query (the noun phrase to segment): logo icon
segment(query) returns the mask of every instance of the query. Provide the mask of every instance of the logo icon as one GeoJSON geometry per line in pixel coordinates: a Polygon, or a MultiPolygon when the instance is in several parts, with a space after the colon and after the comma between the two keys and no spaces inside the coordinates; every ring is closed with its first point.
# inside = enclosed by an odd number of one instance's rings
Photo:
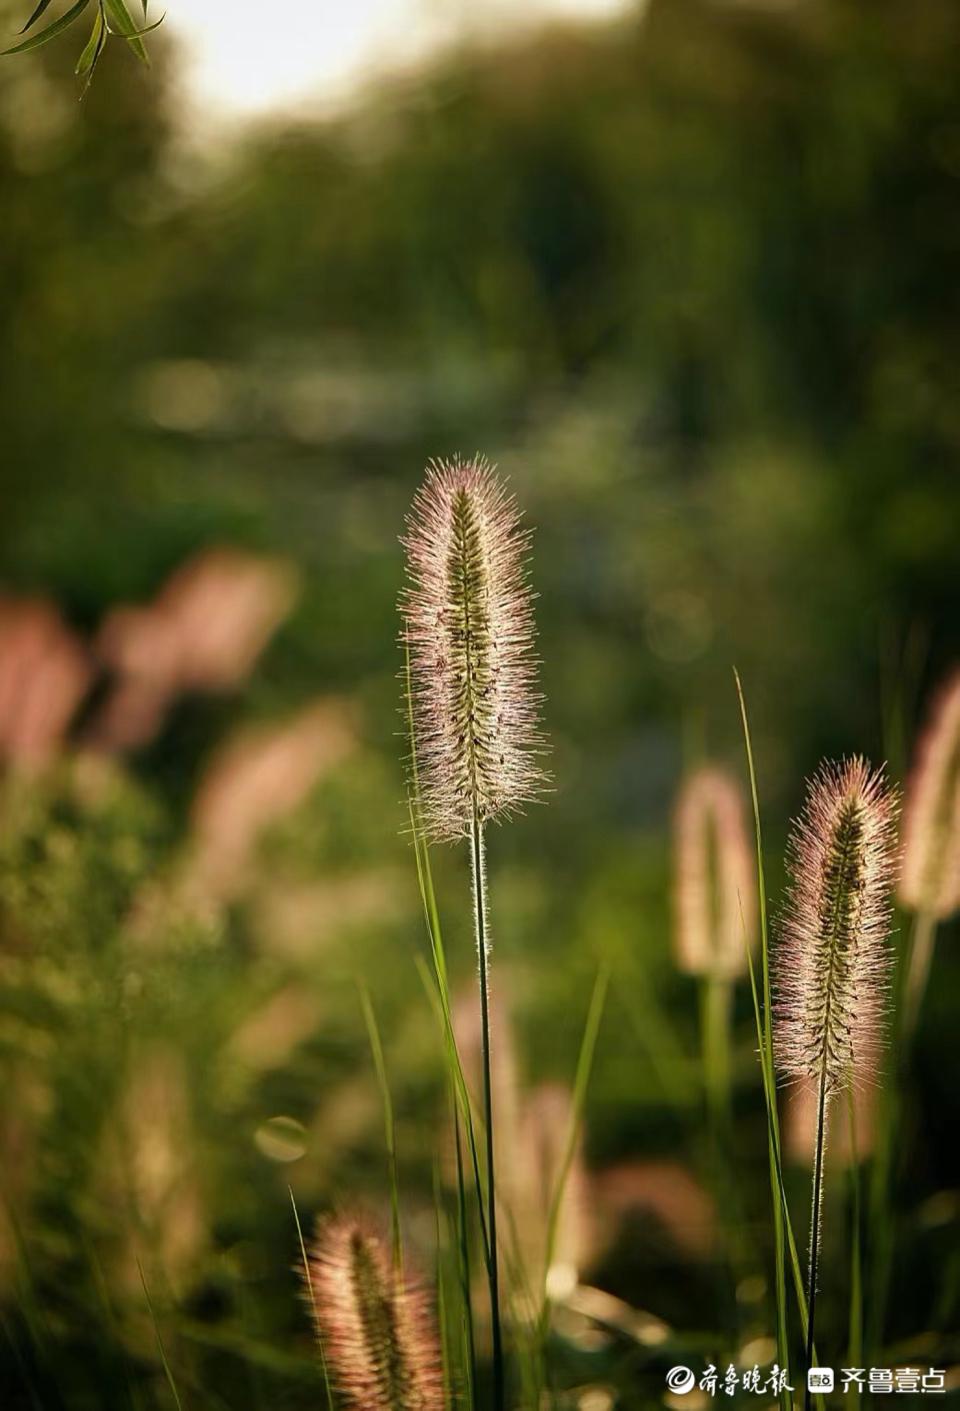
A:
{"type": "Polygon", "coordinates": [[[825,1367],[810,1367],[807,1374],[807,1388],[809,1392],[828,1393],[834,1390],[835,1379],[833,1369],[825,1367]]]}
{"type": "Polygon", "coordinates": [[[666,1376],[666,1385],[673,1393],[686,1394],[694,1388],[696,1378],[692,1370],[684,1366],[675,1366],[669,1370],[666,1376]]]}

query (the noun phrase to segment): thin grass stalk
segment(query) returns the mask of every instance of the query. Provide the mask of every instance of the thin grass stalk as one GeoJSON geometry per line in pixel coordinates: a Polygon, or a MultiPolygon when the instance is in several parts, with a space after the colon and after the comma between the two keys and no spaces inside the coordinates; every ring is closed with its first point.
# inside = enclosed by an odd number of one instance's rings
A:
{"type": "Polygon", "coordinates": [[[597,974],[585,1022],[575,1075],[568,1132],[548,1211],[544,1266],[544,1285],[540,1292],[540,1307],[537,1319],[533,1361],[536,1378],[536,1400],[531,1404],[538,1405],[545,1369],[544,1353],[549,1324],[550,1305],[546,1284],[546,1277],[553,1263],[559,1220],[566,1188],[576,1151],[600,1026],[605,1005],[610,976],[609,966],[604,961],[597,974]]]}
{"type": "Polygon", "coordinates": [[[472,1100],[466,1082],[455,1041],[448,999],[445,1007],[443,995],[439,992],[435,971],[432,977],[426,962],[418,956],[415,963],[428,1000],[434,1010],[448,1054],[448,1071],[452,1076],[456,1105],[462,1116],[467,1132],[474,1188],[478,1195],[477,1208],[482,1240],[482,1251],[486,1269],[489,1264],[489,1239],[486,1221],[486,1189],[481,1167],[472,1100]]]}
{"type": "Polygon", "coordinates": [[[150,1295],[144,1272],[139,1259],[137,1259],[137,1265],[162,1365],[177,1411],[183,1411],[182,1404],[175,1379],[167,1356],[163,1340],[150,1295]]]}
{"type": "MultiPolygon", "coordinates": [[[[772,1027],[772,999],[769,956],[769,934],[760,810],[752,743],[744,695],[739,673],[734,669],[747,762],[755,831],[760,928],[763,1007],[758,1016],[761,1056],[768,1121],[768,1158],[774,1226],[775,1270],[775,1292],[778,1360],[781,1368],[789,1370],[789,1348],[786,1303],[785,1199],[783,1192],[779,1124],[775,1093],[772,1027]]],[[[790,1396],[785,1390],[780,1395],[782,1411],[790,1411],[790,1396]]],[[[755,1005],[757,999],[752,960],[747,949],[755,1005]]]]}
{"type": "Polygon", "coordinates": [[[849,1128],[850,1161],[849,1166],[851,1209],[851,1257],[848,1366],[860,1366],[863,1354],[863,1301],[861,1211],[861,1177],[854,1096],[851,1090],[848,1094],[847,1112],[849,1128]]]}
{"type": "MultiPolygon", "coordinates": [[[[81,1244],[92,1275],[97,1294],[97,1300],[103,1312],[110,1335],[116,1347],[122,1346],[119,1326],[108,1288],[102,1264],[95,1247],[88,1235],[81,1235],[81,1244]]],[[[142,1401],[133,1383],[127,1358],[121,1354],[120,1359],[124,1383],[129,1403],[133,1411],[139,1411],[142,1401]]]]}
{"type": "Polygon", "coordinates": [[[329,1375],[311,1270],[296,1203],[292,1187],[288,1186],[301,1256],[304,1281],[308,1294],[326,1394],[328,1411],[334,1411],[333,1393],[329,1375]]]}
{"type": "Polygon", "coordinates": [[[448,1069],[458,1104],[464,1120],[476,1187],[485,1267],[489,1269],[490,1245],[483,1200],[479,1156],[473,1112],[453,1029],[445,951],[428,847],[422,826],[418,759],[412,695],[409,642],[405,633],[404,687],[410,756],[408,810],[413,841],[419,889],[431,951],[448,1069]]]}
{"type": "Polygon", "coordinates": [[[701,1030],[705,1077],[705,1087],[709,1118],[715,1140],[719,1141],[729,1126],[732,1102],[731,1085],[731,1031],[733,988],[729,977],[709,973],[702,978],[701,1001],[701,1030]]]}
{"type": "Polygon", "coordinates": [[[466,1351],[468,1407],[471,1411],[475,1403],[476,1387],[476,1355],[471,1292],[471,1258],[459,1116],[454,1102],[453,1112],[457,1181],[457,1240],[466,1351]]]}
{"type": "Polygon", "coordinates": [[[402,1244],[400,1224],[399,1181],[393,1105],[386,1069],[380,1033],[376,1015],[367,989],[362,980],[358,979],[358,988],[382,1103],[385,1133],[385,1142],[390,1174],[391,1200],[391,1227],[393,1262],[402,1277],[402,1244]]]}
{"type": "Polygon", "coordinates": [[[731,1071],[733,983],[729,976],[714,972],[701,976],[700,1007],[701,1044],[707,1120],[709,1179],[716,1192],[723,1247],[728,1259],[717,1261],[716,1275],[718,1310],[732,1340],[737,1336],[737,1306],[735,1288],[743,1269],[742,1211],[731,1167],[732,1076],[731,1071]]]}
{"type": "MultiPolygon", "coordinates": [[[[805,1365],[807,1369],[815,1365],[813,1350],[814,1346],[815,1322],[822,1226],[823,1171],[828,1113],[826,1067],[824,1062],[819,1085],[816,1147],[812,1187],[812,1201],[807,1293],[808,1322],[805,1349],[805,1365]]],[[[808,1383],[804,1393],[804,1407],[809,1408],[811,1401],[811,1392],[808,1383]]]]}
{"type": "Polygon", "coordinates": [[[684,1111],[700,1098],[699,1077],[692,1076],[693,1065],[679,1040],[668,1015],[663,1010],[642,966],[637,964],[632,950],[625,941],[610,937],[606,947],[608,951],[616,950],[616,964],[619,971],[628,970],[627,983],[620,987],[618,997],[625,1011],[636,1040],[650,1064],[664,1094],[678,1111],[684,1111]]]}
{"type": "Polygon", "coordinates": [[[483,826],[475,811],[470,839],[472,888],[475,931],[479,962],[484,1116],[486,1131],[487,1225],[489,1245],[488,1279],[491,1319],[493,1379],[493,1405],[499,1411],[505,1406],[505,1387],[499,1288],[494,1130],[490,1044],[488,959],[489,940],[487,918],[485,851],[483,826]]]}
{"type": "Polygon", "coordinates": [[[437,1313],[444,1406],[449,1407],[453,1400],[454,1371],[452,1358],[446,1283],[444,1232],[443,1219],[444,1203],[442,1198],[439,1165],[435,1158],[433,1168],[433,1190],[435,1225],[434,1237],[435,1241],[436,1263],[435,1276],[437,1313]]]}
{"type": "Polygon", "coordinates": [[[937,920],[929,911],[915,912],[906,943],[901,947],[896,985],[897,999],[892,1018],[891,1057],[887,1060],[888,1078],[880,1087],[876,1143],[869,1190],[871,1241],[870,1275],[872,1295],[867,1326],[867,1351],[873,1359],[880,1356],[885,1331],[895,1248],[897,1240],[898,1213],[895,1207],[896,1161],[903,1114],[899,1079],[906,1067],[926,984],[926,978],[916,982],[912,994],[910,987],[912,960],[918,944],[932,957],[937,920]],[[929,927],[930,935],[925,939],[917,934],[929,927]]]}

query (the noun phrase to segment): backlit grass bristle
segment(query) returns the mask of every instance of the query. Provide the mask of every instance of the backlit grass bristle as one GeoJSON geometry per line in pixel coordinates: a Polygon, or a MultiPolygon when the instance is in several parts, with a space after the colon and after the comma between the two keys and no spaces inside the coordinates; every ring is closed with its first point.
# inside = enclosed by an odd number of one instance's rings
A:
{"type": "Polygon", "coordinates": [[[508,815],[537,796],[545,781],[538,760],[544,745],[539,729],[540,696],[537,692],[532,599],[525,562],[530,542],[515,503],[485,460],[457,460],[432,462],[412,505],[406,537],[408,584],[401,603],[410,670],[419,789],[424,827],[438,841],[468,836],[473,826],[508,815]]]}
{"type": "Polygon", "coordinates": [[[676,955],[679,967],[688,973],[732,978],[746,971],[748,949],[755,943],[757,911],[754,853],[747,829],[741,792],[735,780],[721,768],[703,767],[690,774],[681,787],[674,816],[675,873],[674,886],[676,955]]]}
{"type": "Polygon", "coordinates": [[[309,1256],[310,1291],[320,1342],[332,1379],[345,1407],[355,1411],[442,1411],[444,1400],[442,1361],[432,1312],[426,1292],[396,1271],[381,1240],[354,1218],[334,1217],[321,1224],[309,1256]]]}
{"type": "Polygon", "coordinates": [[[857,756],[840,764],[824,763],[808,787],[804,809],[791,834],[787,860],[790,881],[774,965],[774,1047],[778,1070],[787,1079],[814,1078],[829,1096],[874,1071],[887,1003],[892,952],[888,944],[891,922],[890,890],[894,881],[896,801],[882,770],[873,770],[865,760],[857,756]]]}
{"type": "Polygon", "coordinates": [[[960,908],[960,672],[955,672],[935,696],[917,750],[905,793],[902,856],[899,895],[904,906],[942,920],[960,908]]]}

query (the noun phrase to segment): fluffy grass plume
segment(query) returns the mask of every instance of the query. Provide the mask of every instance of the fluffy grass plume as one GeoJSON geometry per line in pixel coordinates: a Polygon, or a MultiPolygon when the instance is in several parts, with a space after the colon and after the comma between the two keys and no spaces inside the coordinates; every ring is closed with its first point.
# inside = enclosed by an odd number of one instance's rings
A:
{"type": "Polygon", "coordinates": [[[907,784],[904,807],[903,845],[899,893],[903,905],[937,919],[944,919],[960,907],[960,671],[951,675],[934,699],[907,784]]]}
{"type": "Polygon", "coordinates": [[[541,697],[537,694],[532,599],[525,563],[530,541],[515,503],[484,459],[432,462],[413,503],[404,540],[409,581],[401,603],[408,646],[419,787],[424,826],[436,841],[468,837],[473,827],[508,815],[539,794],[545,779],[537,759],[544,747],[538,724],[541,697]]]}
{"type": "Polygon", "coordinates": [[[747,831],[742,795],[736,781],[725,770],[707,765],[690,774],[681,787],[674,815],[675,868],[674,885],[676,954],[679,967],[687,973],[732,978],[746,972],[748,946],[755,944],[757,912],[753,846],[747,831]]]}
{"type": "MultiPolygon", "coordinates": [[[[832,1099],[874,1071],[887,1002],[892,953],[888,944],[892,912],[890,895],[895,873],[897,803],[882,770],[874,770],[859,756],[838,764],[824,763],[808,787],[804,808],[791,833],[787,858],[790,882],[774,965],[774,1052],[782,1076],[811,1083],[815,1092],[814,1146],[807,1302],[806,1366],[813,1364],[821,1230],[824,1155],[832,1099]]],[[[808,1386],[804,1405],[809,1408],[811,1394],[808,1386]]]]}
{"type": "Polygon", "coordinates": [[[427,1294],[398,1273],[380,1239],[354,1218],[334,1217],[321,1224],[309,1256],[309,1288],[319,1341],[339,1395],[350,1411],[444,1411],[444,1389],[441,1353],[427,1294]]]}
{"type": "Polygon", "coordinates": [[[795,823],[788,847],[789,886],[774,967],[774,1046],[778,1070],[786,1079],[815,1079],[830,1096],[874,1071],[887,1007],[892,952],[888,944],[891,922],[891,890],[895,869],[895,828],[897,804],[881,770],[873,770],[863,758],[855,757],[840,764],[824,763],[809,785],[803,812],[795,823]]]}
{"type": "Polygon", "coordinates": [[[425,832],[436,840],[469,840],[475,934],[478,954],[487,1174],[486,1225],[489,1237],[487,1267],[491,1308],[494,1411],[504,1411],[506,1392],[499,1300],[497,1212],[488,974],[490,940],[485,858],[485,824],[511,815],[540,792],[545,780],[537,759],[544,747],[539,728],[540,698],[536,688],[532,599],[525,563],[530,541],[516,506],[485,459],[461,460],[432,462],[412,505],[405,539],[408,585],[401,601],[409,669],[414,787],[425,832]]]}

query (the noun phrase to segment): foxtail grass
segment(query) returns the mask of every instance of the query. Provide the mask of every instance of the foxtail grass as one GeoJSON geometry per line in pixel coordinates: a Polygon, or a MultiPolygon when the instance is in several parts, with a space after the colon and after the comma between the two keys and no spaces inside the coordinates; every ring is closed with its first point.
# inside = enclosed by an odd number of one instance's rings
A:
{"type": "Polygon", "coordinates": [[[774,1053],[777,1067],[783,1078],[815,1082],[817,1094],[816,1141],[813,1168],[807,1298],[806,1367],[812,1366],[821,1241],[823,1181],[827,1128],[831,1102],[857,1082],[867,1081],[875,1071],[888,997],[892,952],[888,944],[891,927],[891,892],[894,874],[896,802],[881,771],[873,771],[862,758],[854,758],[840,765],[824,764],[809,785],[803,812],[794,825],[788,851],[789,887],[778,939],[775,969],[774,1053]]]}
{"type": "Polygon", "coordinates": [[[756,889],[741,792],[735,779],[718,767],[702,766],[689,774],[681,786],[674,813],[674,941],[678,968],[701,979],[701,1025],[703,1070],[711,1129],[717,1149],[729,1122],[731,1106],[732,1003],[734,982],[746,972],[746,951],[755,945],[757,929],[756,889]]]}
{"type": "Polygon", "coordinates": [[[936,693],[917,747],[905,792],[899,898],[901,905],[915,916],[902,987],[902,1032],[908,1040],[916,1026],[930,974],[938,923],[960,909],[960,672],[955,672],[936,693]]]}
{"type": "Polygon", "coordinates": [[[539,726],[532,598],[525,567],[530,543],[515,504],[484,460],[463,461],[432,462],[413,503],[405,538],[408,584],[401,602],[405,647],[409,654],[410,708],[421,824],[427,839],[466,842],[469,850],[474,926],[478,961],[483,1057],[483,1097],[486,1134],[486,1201],[487,1267],[492,1321],[494,1405],[499,1411],[505,1406],[505,1378],[500,1304],[494,1120],[490,1057],[489,979],[490,937],[485,830],[488,823],[510,817],[541,792],[545,781],[538,760],[544,746],[539,726]]]}
{"type": "Polygon", "coordinates": [[[339,1397],[350,1411],[444,1411],[444,1378],[442,1358],[432,1311],[424,1289],[401,1274],[377,1235],[353,1217],[332,1217],[320,1225],[308,1259],[311,1306],[339,1397]]]}

